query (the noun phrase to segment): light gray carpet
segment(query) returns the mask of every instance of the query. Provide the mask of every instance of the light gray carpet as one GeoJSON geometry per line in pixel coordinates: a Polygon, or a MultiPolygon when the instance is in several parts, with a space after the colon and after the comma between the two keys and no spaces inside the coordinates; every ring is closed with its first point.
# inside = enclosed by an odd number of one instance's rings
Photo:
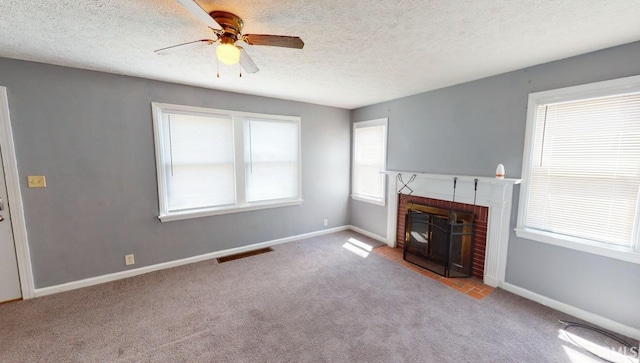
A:
{"type": "Polygon", "coordinates": [[[0,306],[0,362],[278,362],[557,362],[571,362],[567,352],[569,344],[558,338],[559,319],[577,320],[540,305],[500,290],[479,301],[374,254],[363,258],[342,247],[348,239],[371,240],[352,232],[347,231],[276,246],[272,252],[220,264],[212,260],[64,293],[0,306]]]}

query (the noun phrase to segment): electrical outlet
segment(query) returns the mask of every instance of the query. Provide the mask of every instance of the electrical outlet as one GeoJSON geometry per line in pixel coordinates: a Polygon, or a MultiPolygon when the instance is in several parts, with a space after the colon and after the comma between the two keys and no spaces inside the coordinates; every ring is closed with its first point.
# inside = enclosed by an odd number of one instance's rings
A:
{"type": "Polygon", "coordinates": [[[328,219],[324,219],[323,224],[323,226],[327,227],[328,225],[328,219]]]}
{"type": "Polygon", "coordinates": [[[46,180],[45,176],[28,176],[28,187],[31,188],[45,188],[46,186],[46,180]]]}
{"type": "Polygon", "coordinates": [[[134,254],[128,254],[130,255],[125,255],[125,265],[131,265],[135,264],[134,254]]]}

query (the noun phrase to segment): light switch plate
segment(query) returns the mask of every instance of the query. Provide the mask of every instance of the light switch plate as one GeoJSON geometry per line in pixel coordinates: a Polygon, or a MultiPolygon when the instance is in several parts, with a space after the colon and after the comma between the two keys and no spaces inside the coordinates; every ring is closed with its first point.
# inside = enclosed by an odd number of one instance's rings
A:
{"type": "Polygon", "coordinates": [[[28,187],[31,188],[45,188],[46,186],[46,180],[45,176],[28,176],[28,187]]]}

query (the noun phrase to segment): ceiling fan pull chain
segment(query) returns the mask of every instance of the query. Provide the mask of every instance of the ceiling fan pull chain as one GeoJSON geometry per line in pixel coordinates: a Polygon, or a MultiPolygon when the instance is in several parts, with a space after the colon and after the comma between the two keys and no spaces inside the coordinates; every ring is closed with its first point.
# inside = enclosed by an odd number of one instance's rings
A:
{"type": "Polygon", "coordinates": [[[220,78],[219,69],[219,62],[217,56],[216,58],[216,66],[217,74],[217,78],[220,78]]]}
{"type": "Polygon", "coordinates": [[[240,63],[238,63],[239,72],[239,76],[241,79],[242,75],[242,68],[240,63]]]}

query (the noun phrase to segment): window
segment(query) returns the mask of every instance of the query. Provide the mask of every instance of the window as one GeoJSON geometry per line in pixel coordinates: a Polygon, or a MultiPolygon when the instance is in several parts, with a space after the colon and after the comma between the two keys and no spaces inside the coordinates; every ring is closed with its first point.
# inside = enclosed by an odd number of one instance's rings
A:
{"type": "Polygon", "coordinates": [[[640,212],[640,76],[531,94],[529,101],[518,223],[516,231],[519,236],[588,252],[640,263],[640,212]]]}
{"type": "Polygon", "coordinates": [[[167,221],[249,210],[301,204],[300,172],[300,117],[255,114],[157,103],[152,103],[156,149],[156,158],[161,221],[167,221]]]}
{"type": "Polygon", "coordinates": [[[245,155],[246,195],[247,202],[252,203],[274,200],[291,199],[298,199],[298,148],[298,124],[293,122],[258,119],[245,119],[245,155]]]}
{"type": "Polygon", "coordinates": [[[353,152],[352,175],[352,198],[384,206],[385,204],[385,175],[379,172],[386,169],[387,124],[387,118],[368,121],[358,122],[353,123],[353,152]]]}

